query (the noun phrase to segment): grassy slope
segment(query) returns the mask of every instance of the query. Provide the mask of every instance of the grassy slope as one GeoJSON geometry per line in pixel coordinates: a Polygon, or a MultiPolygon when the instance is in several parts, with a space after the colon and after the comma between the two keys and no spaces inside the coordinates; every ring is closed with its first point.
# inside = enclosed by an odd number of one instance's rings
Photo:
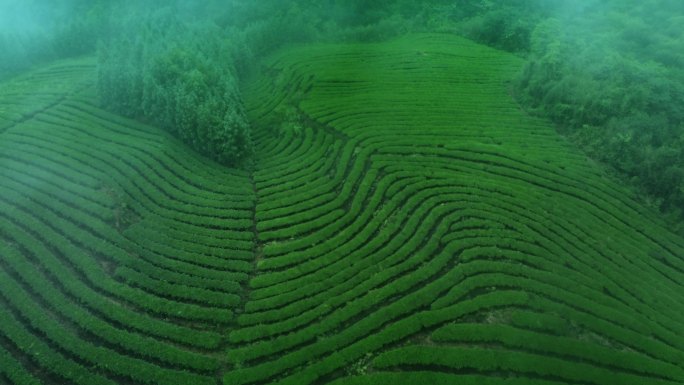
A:
{"type": "Polygon", "coordinates": [[[255,175],[260,251],[257,275],[251,282],[250,300],[238,321],[242,328],[232,332],[229,359],[239,368],[225,376],[225,384],[276,382],[286,384],[321,383],[336,379],[340,383],[509,383],[501,377],[517,376],[511,383],[679,383],[684,380],[682,325],[682,240],[670,235],[658,220],[559,138],[547,122],[524,115],[507,94],[506,83],[522,64],[514,57],[454,37],[421,34],[384,44],[317,46],[288,50],[271,58],[264,75],[248,87],[249,114],[261,127],[255,135],[260,152],[255,175]],[[274,136],[273,125],[297,115],[304,125],[287,124],[274,136]]]}
{"type": "Polygon", "coordinates": [[[12,81],[0,89],[0,307],[0,383],[155,384],[192,384],[325,383],[622,384],[681,383],[684,379],[684,325],[681,321],[684,241],[670,234],[652,213],[639,205],[556,135],[547,122],[523,115],[507,94],[506,82],[521,64],[516,58],[451,36],[416,35],[385,44],[313,46],[289,50],[270,58],[265,73],[248,87],[248,107],[256,125],[256,161],[252,174],[221,168],[193,155],[162,131],[103,112],[92,104],[93,63],[86,59],[55,64],[12,81]]]}

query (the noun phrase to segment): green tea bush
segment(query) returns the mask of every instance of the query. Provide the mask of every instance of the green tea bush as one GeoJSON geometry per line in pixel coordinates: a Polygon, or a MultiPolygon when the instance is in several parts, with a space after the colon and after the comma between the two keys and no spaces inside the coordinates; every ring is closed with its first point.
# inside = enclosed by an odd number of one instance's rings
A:
{"type": "Polygon", "coordinates": [[[245,117],[236,77],[231,42],[223,37],[224,33],[219,27],[209,22],[195,23],[184,22],[168,12],[161,12],[140,23],[134,19],[126,23],[120,34],[103,43],[99,52],[99,71],[98,88],[103,104],[114,111],[130,117],[141,118],[164,128],[201,153],[221,163],[234,165],[247,156],[251,150],[249,126],[245,117]]]}

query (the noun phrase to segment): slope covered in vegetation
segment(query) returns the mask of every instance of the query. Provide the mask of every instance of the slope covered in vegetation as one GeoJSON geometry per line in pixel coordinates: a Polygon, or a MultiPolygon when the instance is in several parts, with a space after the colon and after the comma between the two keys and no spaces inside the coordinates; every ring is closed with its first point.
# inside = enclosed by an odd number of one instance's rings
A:
{"type": "Polygon", "coordinates": [[[269,60],[266,73],[247,89],[249,113],[258,128],[255,148],[261,148],[254,177],[257,193],[258,265],[244,313],[237,318],[240,328],[231,333],[228,358],[237,369],[226,374],[226,384],[284,383],[288,384],[325,383],[334,379],[336,384],[435,383],[499,383],[540,384],[563,383],[621,384],[678,383],[683,380],[681,304],[682,240],[668,233],[658,220],[557,135],[546,121],[525,115],[508,95],[508,83],[522,63],[518,58],[447,35],[417,35],[384,44],[318,46],[284,51],[269,60]],[[273,136],[273,127],[280,127],[281,137],[273,136]]]}
{"type": "Polygon", "coordinates": [[[105,112],[94,104],[95,68],[90,59],[58,63],[2,85],[0,128],[0,384],[374,384],[397,383],[548,384],[681,384],[684,380],[683,240],[667,231],[661,220],[557,135],[547,121],[526,115],[509,95],[510,81],[523,64],[517,57],[449,35],[409,35],[386,43],[313,45],[279,51],[244,87],[246,111],[254,126],[254,164],[249,172],[225,168],[195,155],[162,130],[105,112]]]}
{"type": "Polygon", "coordinates": [[[94,105],[95,66],[93,59],[60,63],[28,74],[1,87],[3,130],[0,136],[0,375],[0,383],[29,384],[212,384],[222,361],[224,335],[243,300],[244,287],[252,270],[254,194],[246,172],[226,169],[202,159],[161,130],[110,114],[94,105]]]}

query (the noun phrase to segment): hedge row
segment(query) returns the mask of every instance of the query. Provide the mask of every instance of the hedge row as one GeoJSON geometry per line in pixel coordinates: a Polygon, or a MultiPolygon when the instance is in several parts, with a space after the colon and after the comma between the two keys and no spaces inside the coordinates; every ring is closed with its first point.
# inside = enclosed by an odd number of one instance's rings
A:
{"type": "Polygon", "coordinates": [[[583,363],[560,359],[544,355],[533,354],[522,352],[483,348],[437,347],[415,347],[398,348],[378,356],[373,362],[374,366],[380,369],[395,368],[403,365],[421,367],[442,367],[452,370],[474,370],[486,373],[491,373],[501,371],[509,371],[537,377],[569,381],[580,381],[585,383],[602,384],[613,382],[624,384],[675,384],[676,382],[618,372],[583,363]]]}

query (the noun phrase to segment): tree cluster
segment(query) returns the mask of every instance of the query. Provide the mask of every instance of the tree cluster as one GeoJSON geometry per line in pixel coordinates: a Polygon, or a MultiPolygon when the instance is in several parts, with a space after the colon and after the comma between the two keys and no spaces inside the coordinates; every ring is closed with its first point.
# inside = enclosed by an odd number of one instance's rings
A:
{"type": "Polygon", "coordinates": [[[142,21],[136,18],[130,20],[115,34],[102,44],[99,51],[98,90],[103,104],[114,111],[129,117],[139,118],[164,128],[201,153],[222,163],[234,165],[247,156],[251,150],[250,132],[241,99],[233,56],[233,45],[220,28],[209,22],[185,22],[176,17],[170,9],[147,17],[142,21]]]}
{"type": "Polygon", "coordinates": [[[524,69],[516,84],[516,91],[522,103],[533,111],[550,118],[570,137],[593,157],[607,164],[620,175],[630,180],[649,200],[674,217],[682,217],[684,212],[684,31],[680,27],[684,11],[683,4],[665,0],[653,0],[644,2],[618,0],[603,2],[586,2],[587,6],[566,17],[548,18],[537,24],[530,38],[531,51],[524,69]]]}

